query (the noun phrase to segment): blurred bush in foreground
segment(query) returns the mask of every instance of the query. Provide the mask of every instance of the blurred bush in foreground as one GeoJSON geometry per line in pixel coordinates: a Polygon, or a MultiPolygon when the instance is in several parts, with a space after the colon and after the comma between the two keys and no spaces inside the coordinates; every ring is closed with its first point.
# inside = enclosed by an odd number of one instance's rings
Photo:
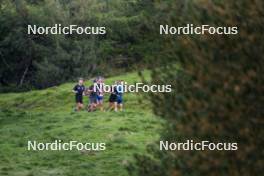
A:
{"type": "Polygon", "coordinates": [[[148,176],[161,175],[211,175],[215,176],[222,175],[230,175],[234,176],[243,175],[262,175],[264,154],[263,146],[264,88],[264,60],[263,56],[264,50],[263,40],[264,20],[263,16],[264,4],[262,0],[246,1],[248,0],[213,1],[209,0],[193,1],[170,0],[165,2],[157,1],[152,2],[152,10],[146,12],[146,18],[152,14],[155,21],[149,19],[149,24],[158,27],[160,23],[175,26],[180,26],[187,23],[200,24],[208,24],[214,26],[239,26],[239,34],[226,36],[222,35],[158,36],[157,31],[153,31],[153,35],[159,43],[160,47],[153,54],[153,59],[148,59],[151,64],[161,62],[162,67],[158,69],[153,69],[152,79],[154,83],[167,84],[172,84],[174,92],[161,94],[151,94],[154,112],[168,121],[160,140],[174,142],[184,142],[189,139],[196,141],[208,140],[212,142],[238,142],[238,151],[180,151],[162,152],[158,150],[158,145],[149,146],[149,154],[145,156],[136,155],[136,163],[127,169],[133,175],[148,176]]]}

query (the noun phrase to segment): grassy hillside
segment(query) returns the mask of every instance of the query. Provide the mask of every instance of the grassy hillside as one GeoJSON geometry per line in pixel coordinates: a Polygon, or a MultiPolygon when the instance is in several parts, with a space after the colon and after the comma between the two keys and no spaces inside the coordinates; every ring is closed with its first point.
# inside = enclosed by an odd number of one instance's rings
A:
{"type": "MultiPolygon", "coordinates": [[[[161,126],[162,122],[153,116],[146,100],[140,95],[128,93],[124,95],[125,112],[95,112],[89,113],[85,111],[79,112],[73,112],[74,102],[74,95],[70,92],[75,83],[68,83],[60,86],[38,91],[34,91],[23,93],[18,93],[0,94],[0,175],[34,176],[63,175],[71,176],[86,175],[96,176],[105,175],[127,175],[125,167],[130,160],[133,160],[133,153],[144,153],[146,145],[157,139],[161,126]],[[107,150],[98,152],[78,151],[27,151],[27,140],[35,140],[41,142],[52,142],[56,139],[66,141],[75,140],[81,142],[105,142],[107,150]]],[[[110,83],[117,79],[123,79],[130,83],[136,82],[139,78],[135,72],[130,74],[124,75],[107,79],[107,83],[110,83]]],[[[85,98],[86,104],[89,98],[85,98]]],[[[86,82],[87,85],[91,84],[86,82]]]]}

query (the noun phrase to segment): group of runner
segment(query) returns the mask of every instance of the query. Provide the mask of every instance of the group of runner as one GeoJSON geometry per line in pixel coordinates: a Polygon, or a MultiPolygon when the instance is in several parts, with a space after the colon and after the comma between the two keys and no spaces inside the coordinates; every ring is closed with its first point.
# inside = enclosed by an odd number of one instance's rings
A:
{"type": "Polygon", "coordinates": [[[104,96],[106,92],[102,88],[104,85],[104,78],[102,77],[97,77],[97,78],[93,80],[93,84],[86,88],[84,85],[84,79],[82,78],[79,79],[77,84],[74,87],[72,91],[75,93],[76,106],[75,111],[79,111],[83,109],[84,109],[83,96],[85,96],[89,97],[89,103],[87,107],[88,112],[96,111],[98,109],[102,111],[109,110],[119,111],[123,111],[123,82],[122,80],[118,80],[114,82],[111,89],[109,99],[109,105],[107,109],[104,108],[103,104],[104,96]]]}

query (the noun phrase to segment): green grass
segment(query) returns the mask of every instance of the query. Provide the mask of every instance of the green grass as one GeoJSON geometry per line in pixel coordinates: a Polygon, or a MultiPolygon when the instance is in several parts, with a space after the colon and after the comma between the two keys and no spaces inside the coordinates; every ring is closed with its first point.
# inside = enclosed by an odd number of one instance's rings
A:
{"type": "MultiPolygon", "coordinates": [[[[70,92],[75,83],[68,83],[62,85],[44,90],[25,92],[27,93],[16,93],[0,94],[0,175],[23,176],[43,176],[56,175],[76,176],[83,175],[87,176],[114,175],[128,175],[125,168],[129,162],[133,160],[133,154],[138,153],[144,153],[146,150],[146,145],[158,139],[162,124],[162,121],[155,117],[151,112],[149,103],[140,95],[136,94],[128,93],[124,95],[125,107],[125,112],[100,112],[98,111],[89,113],[85,111],[79,112],[73,112],[74,102],[74,95],[70,92]],[[106,150],[97,152],[77,151],[27,151],[27,140],[35,140],[41,142],[52,142],[56,139],[66,141],[75,140],[81,142],[106,142],[106,150]]],[[[140,80],[136,73],[132,73],[107,79],[106,83],[110,83],[117,79],[123,79],[130,83],[140,80]]],[[[87,104],[88,98],[85,98],[87,104]]],[[[148,77],[149,73],[145,73],[148,77]]]]}

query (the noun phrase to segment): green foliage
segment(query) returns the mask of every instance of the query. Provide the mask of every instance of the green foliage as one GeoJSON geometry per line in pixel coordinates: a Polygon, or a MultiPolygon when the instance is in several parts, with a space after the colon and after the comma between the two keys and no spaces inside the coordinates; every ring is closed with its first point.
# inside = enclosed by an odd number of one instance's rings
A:
{"type": "Polygon", "coordinates": [[[91,77],[99,74],[108,76],[133,69],[135,65],[139,65],[143,54],[136,51],[135,47],[139,45],[137,31],[131,28],[136,28],[139,24],[142,17],[133,7],[136,1],[129,1],[129,2],[118,0],[114,1],[82,0],[68,0],[56,1],[58,0],[28,1],[25,0],[15,1],[4,0],[0,2],[0,20],[1,24],[0,31],[0,79],[1,91],[7,90],[13,85],[17,86],[17,90],[22,90],[30,88],[43,88],[53,86],[76,78],[82,76],[91,77]],[[82,36],[73,35],[69,36],[65,35],[27,35],[27,25],[48,26],[54,26],[54,24],[61,24],[65,26],[73,24],[81,26],[106,26],[107,34],[102,36],[80,35],[82,36]]]}
{"type": "Polygon", "coordinates": [[[262,175],[263,165],[263,110],[262,106],[264,102],[263,95],[263,67],[264,63],[263,55],[264,49],[263,44],[263,16],[264,4],[261,0],[249,1],[244,0],[238,1],[177,1],[155,1],[154,7],[149,14],[157,14],[151,18],[159,19],[158,22],[151,20],[149,24],[157,27],[159,23],[180,26],[185,23],[202,24],[209,24],[215,26],[239,26],[239,34],[234,36],[227,36],[215,35],[168,37],[160,36],[156,41],[161,43],[159,49],[149,57],[156,55],[155,59],[149,59],[151,63],[163,62],[165,66],[153,70],[152,78],[153,82],[160,83],[172,84],[173,92],[166,94],[155,94],[151,96],[155,113],[167,120],[168,123],[160,140],[167,140],[171,142],[184,142],[189,139],[196,141],[208,140],[212,142],[238,142],[238,151],[184,151],[158,152],[155,148],[149,151],[150,156],[138,156],[131,175],[207,175],[262,175]]]}

